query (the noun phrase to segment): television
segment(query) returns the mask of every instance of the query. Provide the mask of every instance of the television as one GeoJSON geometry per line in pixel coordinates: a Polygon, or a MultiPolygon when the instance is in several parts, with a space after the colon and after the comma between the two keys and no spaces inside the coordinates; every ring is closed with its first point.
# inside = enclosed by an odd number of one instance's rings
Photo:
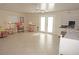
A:
{"type": "Polygon", "coordinates": [[[74,28],[75,26],[75,21],[69,21],[68,25],[70,28],[74,28]]]}

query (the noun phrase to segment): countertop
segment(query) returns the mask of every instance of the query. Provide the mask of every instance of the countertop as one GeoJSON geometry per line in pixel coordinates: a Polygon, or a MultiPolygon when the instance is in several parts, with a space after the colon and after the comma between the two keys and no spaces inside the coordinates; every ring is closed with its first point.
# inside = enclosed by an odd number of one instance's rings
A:
{"type": "Polygon", "coordinates": [[[68,30],[65,36],[60,38],[60,45],[59,50],[59,54],[68,55],[79,55],[79,31],[71,30],[69,32],[68,30]]]}

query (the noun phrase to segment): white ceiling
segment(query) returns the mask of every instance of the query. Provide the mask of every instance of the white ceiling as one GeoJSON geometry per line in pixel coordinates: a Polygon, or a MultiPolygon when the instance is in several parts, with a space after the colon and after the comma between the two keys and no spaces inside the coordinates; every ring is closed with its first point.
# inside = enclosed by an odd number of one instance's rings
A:
{"type": "MultiPolygon", "coordinates": [[[[0,3],[0,9],[5,10],[13,11],[17,12],[28,13],[39,13],[44,11],[41,11],[39,7],[40,5],[40,3],[0,3]]],[[[63,11],[70,10],[79,9],[79,3],[55,3],[54,7],[50,7],[52,8],[45,11],[46,12],[50,12],[59,11],[63,11]]]]}

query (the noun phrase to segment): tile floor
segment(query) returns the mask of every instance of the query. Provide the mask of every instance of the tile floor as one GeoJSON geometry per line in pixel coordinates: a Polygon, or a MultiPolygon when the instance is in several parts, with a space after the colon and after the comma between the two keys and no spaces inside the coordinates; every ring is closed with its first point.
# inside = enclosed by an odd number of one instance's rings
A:
{"type": "Polygon", "coordinates": [[[25,32],[23,33],[18,33],[11,35],[7,36],[9,37],[4,38],[0,38],[0,55],[54,55],[59,54],[59,44],[60,38],[59,40],[58,36],[50,34],[40,33],[25,32]]]}

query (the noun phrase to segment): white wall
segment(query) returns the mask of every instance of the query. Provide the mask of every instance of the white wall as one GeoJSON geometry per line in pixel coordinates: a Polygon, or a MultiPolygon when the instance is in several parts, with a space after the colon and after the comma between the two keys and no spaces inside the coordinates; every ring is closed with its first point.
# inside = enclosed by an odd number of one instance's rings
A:
{"type": "Polygon", "coordinates": [[[38,14],[34,13],[26,14],[28,15],[27,19],[28,17],[28,23],[31,22],[36,25],[39,26],[40,26],[39,22],[40,24],[39,20],[40,22],[40,17],[43,16],[53,16],[54,18],[54,32],[53,30],[54,34],[58,34],[59,35],[61,30],[60,27],[62,25],[67,25],[68,23],[68,21],[73,20],[77,21],[76,22],[76,26],[78,29],[79,25],[79,10],[72,10],[74,11],[66,12],[64,11],[60,12],[48,13],[40,14],[36,13],[38,14]]]}
{"type": "Polygon", "coordinates": [[[30,13],[25,16],[29,16],[26,18],[28,19],[28,23],[31,22],[37,26],[41,27],[40,26],[40,17],[43,16],[50,16],[54,17],[54,28],[53,32],[56,34],[57,33],[58,35],[59,31],[58,28],[60,27],[61,19],[60,14],[50,13],[38,14],[40,13],[30,13]]]}
{"type": "Polygon", "coordinates": [[[75,21],[76,25],[75,23],[75,29],[79,28],[79,10],[76,10],[68,12],[63,12],[62,15],[62,20],[61,18],[62,22],[63,25],[68,25],[68,22],[71,21],[75,21]]]}
{"type": "Polygon", "coordinates": [[[11,16],[17,16],[18,17],[23,16],[24,18],[25,23],[24,21],[25,29],[26,31],[27,29],[28,23],[31,22],[37,26],[40,26],[40,17],[43,16],[53,16],[54,18],[54,31],[52,31],[56,34],[60,34],[60,30],[62,29],[58,28],[62,25],[68,24],[68,21],[71,20],[75,20],[77,25],[76,26],[78,29],[79,25],[79,10],[76,10],[68,12],[63,12],[65,11],[60,12],[48,13],[41,14],[37,13],[24,13],[26,14],[19,13],[8,11],[6,11],[0,10],[0,26],[2,26],[6,27],[7,20],[11,19],[8,17],[11,16]]]}
{"type": "Polygon", "coordinates": [[[18,18],[17,19],[18,21],[19,17],[24,17],[24,19],[25,23],[24,21],[25,29],[26,31],[27,19],[26,20],[27,16],[24,14],[15,12],[3,10],[0,10],[0,26],[5,27],[3,28],[7,27],[7,23],[10,22],[8,21],[12,19],[10,18],[14,16],[18,18]]]}

